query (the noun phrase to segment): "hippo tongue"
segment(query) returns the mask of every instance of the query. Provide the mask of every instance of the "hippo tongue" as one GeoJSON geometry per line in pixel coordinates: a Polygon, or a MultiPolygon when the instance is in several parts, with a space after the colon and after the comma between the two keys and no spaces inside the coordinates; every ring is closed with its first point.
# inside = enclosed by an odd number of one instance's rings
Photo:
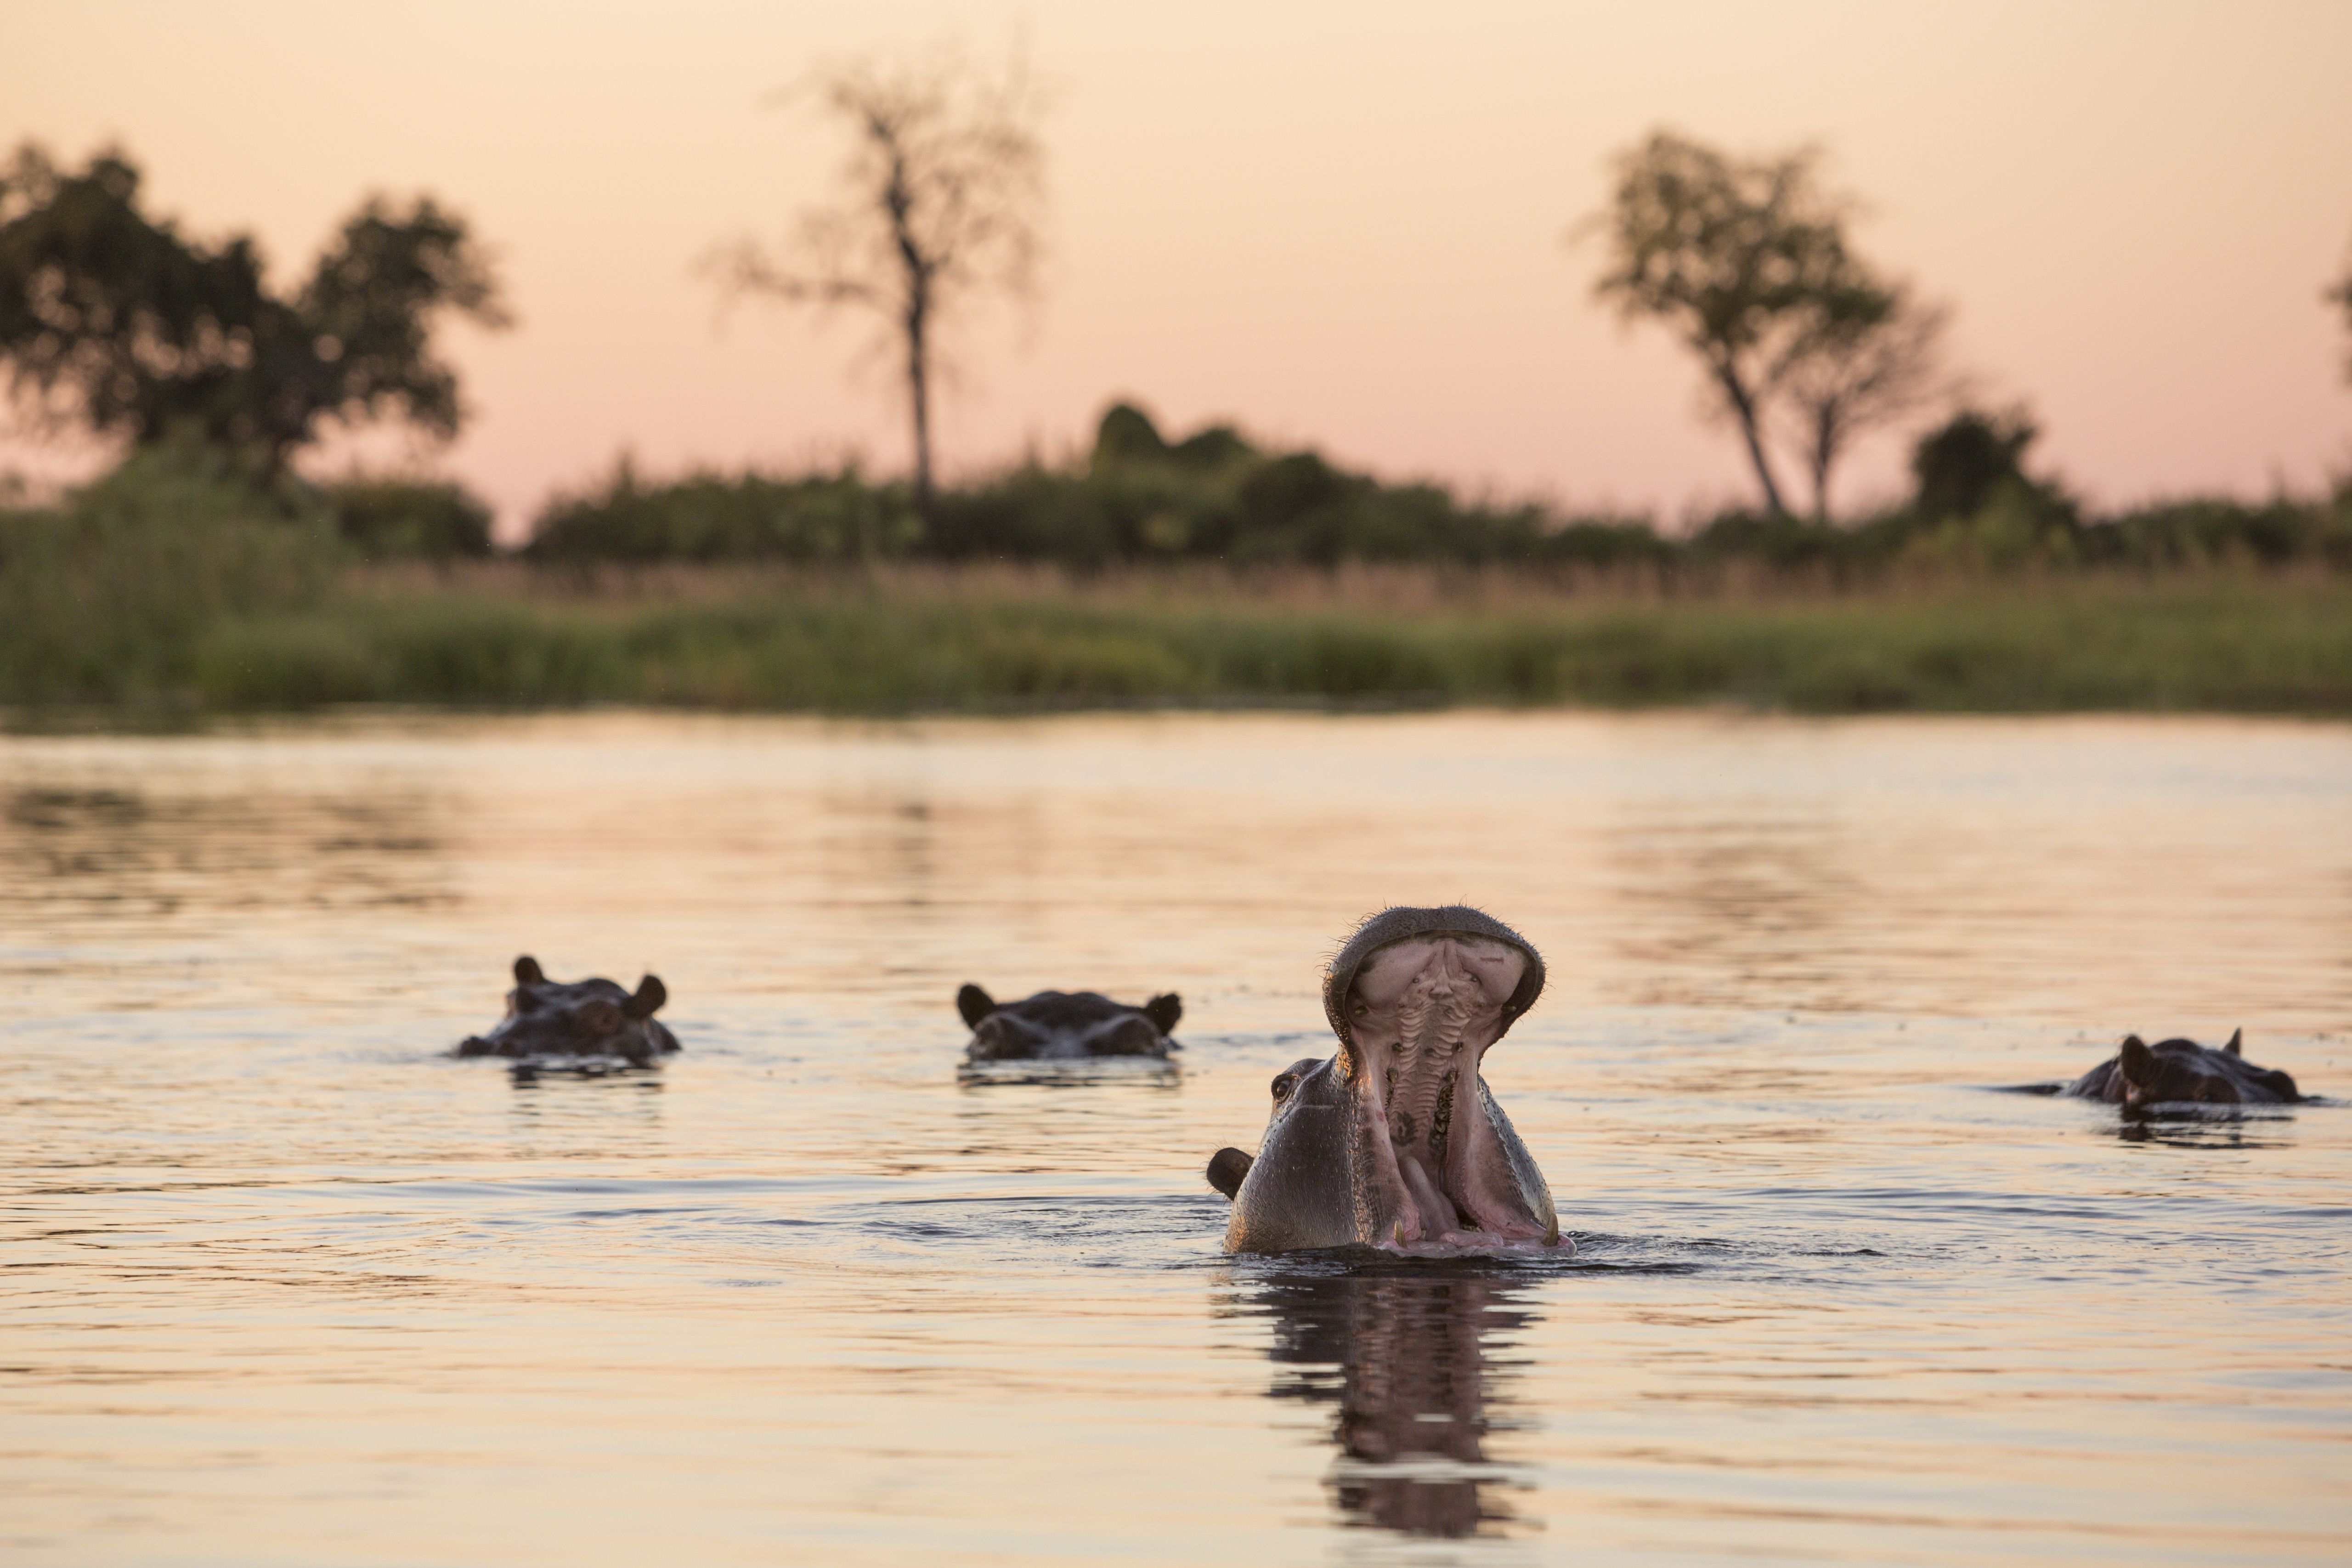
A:
{"type": "Polygon", "coordinates": [[[1419,1214],[1422,1236],[1425,1238],[1442,1237],[1463,1229],[1461,1218],[1452,1200],[1434,1184],[1419,1160],[1408,1152],[1397,1155],[1399,1172],[1419,1214]]]}

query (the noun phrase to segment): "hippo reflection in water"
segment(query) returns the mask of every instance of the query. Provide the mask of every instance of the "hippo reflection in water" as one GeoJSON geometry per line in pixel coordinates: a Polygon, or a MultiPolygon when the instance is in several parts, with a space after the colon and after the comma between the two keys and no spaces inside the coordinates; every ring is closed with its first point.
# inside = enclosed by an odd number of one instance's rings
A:
{"type": "Polygon", "coordinates": [[[1563,1246],[1545,1178],[1478,1073],[1484,1053],[1538,999],[1546,977],[1541,958],[1517,932],[1477,910],[1391,908],[1366,921],[1340,949],[1325,976],[1323,1002],[1340,1048],[1328,1061],[1297,1061],[1273,1080],[1275,1102],[1258,1156],[1225,1148],[1209,1163],[1210,1183],[1234,1201],[1224,1243],[1229,1250],[1260,1252],[1350,1246],[1485,1249],[1506,1244],[1563,1246]]]}
{"type": "Polygon", "coordinates": [[[1118,1004],[1097,993],[1041,992],[1021,1001],[999,1005],[979,985],[966,983],[956,996],[959,1013],[973,1032],[966,1055],[971,1062],[1006,1060],[1075,1060],[1110,1057],[1163,1058],[1181,1047],[1167,1037],[1181,1016],[1181,1001],[1174,993],[1156,995],[1140,1007],[1118,1004]]]}
{"type": "Polygon", "coordinates": [[[2296,1103],[2304,1100],[2292,1077],[2284,1071],[2261,1068],[2243,1059],[2240,1030],[2219,1050],[2182,1038],[2167,1039],[2149,1046],[2136,1034],[2126,1037],[2116,1057],[2094,1068],[2063,1090],[2063,1094],[2116,1103],[2129,1111],[2164,1104],[2259,1104],[2296,1103]]]}
{"type": "Polygon", "coordinates": [[[1533,1308],[1537,1276],[1476,1259],[1356,1263],[1345,1269],[1292,1272],[1287,1263],[1257,1265],[1270,1272],[1237,1279],[1236,1302],[1270,1319],[1273,1331],[1266,1352],[1276,1370],[1270,1396],[1286,1407],[1335,1405],[1329,1433],[1337,1454],[1325,1483],[1344,1521],[1411,1537],[1450,1538],[1520,1533],[1528,1527],[1512,1503],[1523,1485],[1486,1447],[1490,1434],[1523,1426],[1516,1408],[1522,1358],[1507,1352],[1539,1321],[1533,1308]]]}
{"type": "Polygon", "coordinates": [[[455,1047],[456,1056],[516,1058],[621,1058],[638,1068],[681,1049],[674,1035],[651,1016],[667,1002],[666,988],[656,975],[644,975],[634,994],[610,980],[596,977],[571,984],[549,981],[535,958],[523,954],[512,966],[517,986],[508,994],[508,1016],[486,1037],[470,1037],[455,1047]]]}

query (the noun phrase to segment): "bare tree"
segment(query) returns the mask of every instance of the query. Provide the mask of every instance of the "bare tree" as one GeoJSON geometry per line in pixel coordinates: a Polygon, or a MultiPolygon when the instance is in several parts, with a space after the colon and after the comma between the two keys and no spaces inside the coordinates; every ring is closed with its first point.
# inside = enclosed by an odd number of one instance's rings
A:
{"type": "Polygon", "coordinates": [[[747,237],[720,249],[709,264],[726,289],[825,309],[853,307],[879,316],[884,342],[901,355],[911,427],[917,503],[929,516],[934,495],[931,410],[942,323],[989,292],[1025,299],[1034,293],[1044,197],[1044,152],[1034,127],[1041,105],[1017,57],[1000,79],[984,76],[950,53],[914,60],[857,59],[821,69],[786,98],[810,95],[851,134],[835,204],[804,210],[788,244],[775,252],[747,237]]]}
{"type": "Polygon", "coordinates": [[[1819,308],[1812,321],[1792,339],[1769,377],[1793,444],[1804,460],[1811,482],[1814,517],[1826,520],[1831,473],[1838,460],[1865,431],[1895,422],[1949,395],[1958,384],[1943,370],[1943,345],[1951,313],[1946,306],[1921,301],[1905,283],[1881,287],[1864,283],[1819,308]]]}
{"type": "Polygon", "coordinates": [[[1788,511],[1766,450],[1767,406],[1776,372],[1789,362],[1790,345],[1816,324],[1825,300],[1870,287],[1847,250],[1843,222],[1850,204],[1822,190],[1815,177],[1818,153],[1810,148],[1770,158],[1742,160],[1663,129],[1618,157],[1616,183],[1609,207],[1573,233],[1602,229],[1612,248],[1607,269],[1593,287],[1629,321],[1649,318],[1664,322],[1699,358],[1708,375],[1711,403],[1738,425],[1769,510],[1788,511]]]}

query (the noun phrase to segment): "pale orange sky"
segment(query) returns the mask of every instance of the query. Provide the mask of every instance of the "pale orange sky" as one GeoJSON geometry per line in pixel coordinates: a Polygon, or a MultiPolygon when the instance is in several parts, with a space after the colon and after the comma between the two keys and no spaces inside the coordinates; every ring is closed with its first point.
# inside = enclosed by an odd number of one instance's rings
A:
{"type": "MultiPolygon", "coordinates": [[[[2352,237],[2352,4],[2326,3],[1417,5],[1307,3],[746,4],[178,4],[83,0],[0,8],[0,138],[37,137],[72,160],[118,138],[148,171],[150,204],[203,234],[250,228],[292,276],[366,190],[431,191],[461,207],[498,250],[520,330],[450,335],[477,418],[439,463],[494,498],[512,528],[554,488],[591,481],[626,447],[645,468],[794,466],[856,449],[890,471],[906,463],[903,422],[887,374],[851,374],[866,329],[750,305],[726,316],[689,267],[713,242],[750,229],[778,235],[800,205],[825,195],[839,144],[820,119],[762,102],[820,58],[957,37],[988,58],[1025,35],[1034,64],[1061,89],[1045,128],[1053,199],[1048,291],[1030,324],[993,317],[962,339],[966,374],[940,421],[943,463],[963,472],[1083,442],[1110,395],[1135,394],[1175,428],[1216,416],[1391,476],[1433,475],[1474,489],[1682,512],[1751,493],[1735,441],[1697,420],[1695,370],[1657,329],[1622,330],[1589,296],[1599,255],[1561,237],[1602,200],[1608,154],[1663,123],[1746,152],[1823,142],[1836,180],[1869,200],[1863,248],[1956,306],[1958,355],[1995,401],[2028,400],[2046,431],[2036,455],[2103,505],[2173,492],[2308,488],[2352,464],[2352,393],[2340,377],[2346,336],[2317,296],[2352,237]]],[[[1849,508],[1895,488],[1903,448],[1885,437],[1860,455],[1840,489],[1849,508]]]]}

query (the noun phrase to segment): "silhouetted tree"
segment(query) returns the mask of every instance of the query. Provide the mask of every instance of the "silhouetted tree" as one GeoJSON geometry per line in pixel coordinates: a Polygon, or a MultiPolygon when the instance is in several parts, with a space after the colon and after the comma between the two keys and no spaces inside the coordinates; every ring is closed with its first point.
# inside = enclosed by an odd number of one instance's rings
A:
{"type": "Polygon", "coordinates": [[[1922,437],[1915,446],[1910,462],[1916,484],[1914,510],[1926,520],[1971,516],[1982,510],[2004,483],[2032,488],[2021,467],[2023,452],[2038,437],[2038,428],[2021,409],[1997,415],[1964,407],[1942,426],[1922,437]]]}
{"type": "Polygon", "coordinates": [[[1040,106],[1017,60],[1000,79],[986,78],[952,56],[917,61],[859,60],[820,70],[808,84],[826,110],[848,127],[852,144],[841,167],[837,203],[803,211],[792,241],[776,255],[747,237],[718,252],[711,261],[725,288],[824,308],[852,306],[877,312],[902,362],[910,417],[917,502],[928,516],[934,498],[930,411],[940,323],[985,292],[1026,296],[1034,288],[1044,195],[1043,150],[1034,126],[1040,106]]]}
{"type": "Polygon", "coordinates": [[[320,420],[400,417],[439,437],[454,437],[465,416],[454,371],[431,353],[431,331],[438,316],[454,310],[492,328],[508,324],[493,274],[463,220],[424,196],[404,208],[373,196],[345,223],[305,284],[289,298],[269,292],[255,242],[242,234],[208,247],[139,210],[140,171],[121,151],[100,152],[79,173],[60,170],[41,148],[27,142],[0,172],[0,350],[14,396],[43,423],[74,423],[144,446],[182,429],[257,456],[273,468],[316,436],[320,420]]]}
{"type": "Polygon", "coordinates": [[[1819,154],[1808,148],[1772,158],[1742,160],[1663,129],[1618,157],[1616,182],[1609,207],[1586,226],[1604,230],[1612,253],[1594,290],[1629,320],[1656,319],[1702,360],[1717,406],[1738,425],[1769,510],[1788,511],[1766,451],[1767,402],[1791,349],[1827,308],[1856,311],[1874,287],[1850,254],[1843,228],[1848,203],[1822,190],[1814,174],[1819,154]]]}
{"type": "Polygon", "coordinates": [[[1898,421],[1945,395],[1952,383],[1942,368],[1942,340],[1949,321],[1948,309],[1916,300],[1909,287],[1858,281],[1815,304],[1778,363],[1767,368],[1768,387],[1778,393],[1793,440],[1811,475],[1815,519],[1826,520],[1831,474],[1836,462],[1865,431],[1898,421]]]}

